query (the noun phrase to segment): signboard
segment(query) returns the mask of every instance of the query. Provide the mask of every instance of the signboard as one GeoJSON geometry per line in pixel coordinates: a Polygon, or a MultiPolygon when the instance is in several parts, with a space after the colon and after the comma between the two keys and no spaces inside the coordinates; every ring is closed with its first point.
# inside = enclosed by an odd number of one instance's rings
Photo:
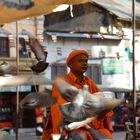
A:
{"type": "MultiPolygon", "coordinates": [[[[22,92],[24,93],[25,92],[31,92],[32,89],[31,86],[25,86],[21,85],[20,87],[19,85],[19,92],[23,93],[22,92]]],[[[5,88],[0,88],[0,92],[16,92],[17,91],[16,87],[9,87],[5,88]]]]}
{"type": "Polygon", "coordinates": [[[103,74],[123,74],[124,72],[123,60],[118,59],[114,58],[106,58],[108,59],[103,59],[102,62],[102,70],[103,74]]]}

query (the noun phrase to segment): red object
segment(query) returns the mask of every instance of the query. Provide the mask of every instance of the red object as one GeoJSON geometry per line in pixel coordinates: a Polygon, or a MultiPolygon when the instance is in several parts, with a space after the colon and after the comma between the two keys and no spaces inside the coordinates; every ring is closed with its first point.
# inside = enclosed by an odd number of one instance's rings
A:
{"type": "Polygon", "coordinates": [[[11,127],[13,127],[13,122],[0,122],[0,128],[11,127]]]}
{"type": "Polygon", "coordinates": [[[43,123],[43,117],[44,119],[42,111],[40,108],[36,108],[35,110],[36,118],[36,123],[38,124],[39,123],[43,123]]]}
{"type": "Polygon", "coordinates": [[[36,108],[35,111],[36,116],[42,116],[43,114],[42,115],[42,110],[40,108],[36,108]]]}

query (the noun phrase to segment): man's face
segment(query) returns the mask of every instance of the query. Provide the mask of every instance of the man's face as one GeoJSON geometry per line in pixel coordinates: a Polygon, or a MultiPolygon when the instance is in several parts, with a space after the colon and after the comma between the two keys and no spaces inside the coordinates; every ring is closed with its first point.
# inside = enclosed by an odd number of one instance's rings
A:
{"type": "Polygon", "coordinates": [[[70,65],[71,71],[78,74],[78,73],[81,74],[85,73],[88,67],[88,58],[85,54],[81,54],[76,56],[71,60],[70,65]]]}

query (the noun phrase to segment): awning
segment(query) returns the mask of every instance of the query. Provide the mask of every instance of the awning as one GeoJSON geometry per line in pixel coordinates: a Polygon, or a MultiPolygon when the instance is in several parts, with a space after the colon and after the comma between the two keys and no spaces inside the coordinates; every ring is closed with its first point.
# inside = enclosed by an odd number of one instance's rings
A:
{"type": "Polygon", "coordinates": [[[7,36],[13,34],[7,30],[3,28],[0,28],[0,36],[7,36]]]}
{"type": "MultiPolygon", "coordinates": [[[[97,4],[102,7],[111,12],[117,16],[122,19],[130,20],[132,17],[132,0],[91,0],[92,2],[97,4]]],[[[135,10],[136,20],[140,20],[140,2],[137,2],[136,0],[135,5],[135,10]]]]}
{"type": "MultiPolygon", "coordinates": [[[[16,9],[11,8],[7,8],[3,6],[0,3],[0,24],[11,22],[29,17],[33,17],[37,16],[44,15],[51,13],[52,13],[53,9],[62,4],[80,4],[88,2],[92,2],[97,4],[121,18],[124,19],[130,20],[132,17],[132,0],[90,0],[92,1],[86,0],[33,0],[34,4],[34,6],[33,7],[26,10],[19,10],[15,8],[16,9]]],[[[136,19],[140,20],[140,2],[138,2],[136,1],[135,7],[136,15],[136,19]]]]}
{"type": "Polygon", "coordinates": [[[66,38],[66,37],[69,38],[90,38],[94,39],[92,38],[97,39],[106,39],[121,40],[122,39],[129,40],[128,36],[118,37],[120,36],[115,35],[111,35],[105,34],[107,35],[103,34],[94,34],[80,33],[70,33],[56,32],[52,32],[46,31],[45,34],[49,36],[63,37],[66,38]]]}
{"type": "Polygon", "coordinates": [[[0,6],[0,24],[11,22],[22,19],[29,17],[32,17],[42,15],[48,14],[52,12],[53,10],[53,9],[62,4],[78,4],[88,2],[88,0],[33,0],[34,4],[34,6],[33,7],[26,10],[19,10],[15,8],[16,9],[11,8],[7,8],[1,5],[0,6]]]}

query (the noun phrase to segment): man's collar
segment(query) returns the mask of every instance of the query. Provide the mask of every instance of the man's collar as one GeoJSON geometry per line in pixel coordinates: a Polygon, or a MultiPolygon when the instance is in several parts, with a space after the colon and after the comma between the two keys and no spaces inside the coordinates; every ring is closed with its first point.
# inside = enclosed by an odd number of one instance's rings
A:
{"type": "MultiPolygon", "coordinates": [[[[78,81],[77,77],[70,71],[68,74],[69,78],[75,83],[78,81]]],[[[87,77],[85,76],[83,76],[83,81],[81,82],[83,82],[87,81],[87,77]]]]}

